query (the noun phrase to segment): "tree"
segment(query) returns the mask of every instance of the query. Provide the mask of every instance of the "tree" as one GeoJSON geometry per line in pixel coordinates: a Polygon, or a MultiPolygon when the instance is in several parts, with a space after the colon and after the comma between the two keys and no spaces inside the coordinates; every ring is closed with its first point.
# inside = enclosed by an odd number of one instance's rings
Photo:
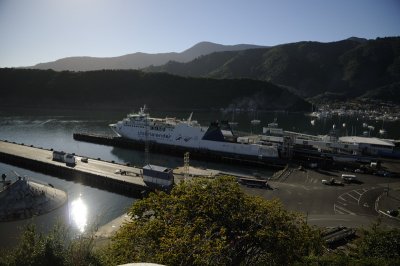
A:
{"type": "Polygon", "coordinates": [[[169,195],[163,192],[152,193],[145,199],[135,202],[130,211],[131,221],[126,224],[119,230],[105,254],[106,264],[120,264],[138,261],[153,262],[171,265],[254,265],[259,264],[280,265],[287,265],[309,254],[320,254],[322,247],[320,238],[316,231],[306,225],[303,217],[297,214],[286,211],[278,200],[268,201],[244,194],[233,178],[229,177],[222,177],[217,179],[197,179],[183,182],[175,187],[169,195]]]}
{"type": "Polygon", "coordinates": [[[0,256],[0,265],[14,265],[39,266],[47,265],[52,266],[75,265],[100,265],[100,261],[93,251],[93,238],[91,234],[72,237],[71,233],[64,225],[58,224],[46,235],[39,233],[34,225],[30,224],[25,227],[25,228],[18,244],[15,248],[6,251],[2,251],[2,256],[0,256]]]}
{"type": "Polygon", "coordinates": [[[360,237],[345,249],[331,251],[321,256],[312,256],[304,257],[300,265],[318,265],[322,266],[341,265],[362,265],[381,266],[400,265],[400,230],[397,228],[389,229],[381,227],[381,222],[379,219],[377,222],[372,224],[371,227],[364,229],[359,229],[360,237]]]}
{"type": "Polygon", "coordinates": [[[360,239],[357,244],[357,254],[359,257],[374,258],[397,259],[399,263],[400,253],[400,230],[397,228],[389,229],[391,230],[381,228],[379,220],[378,222],[373,224],[369,230],[362,230],[362,235],[360,239]]]}

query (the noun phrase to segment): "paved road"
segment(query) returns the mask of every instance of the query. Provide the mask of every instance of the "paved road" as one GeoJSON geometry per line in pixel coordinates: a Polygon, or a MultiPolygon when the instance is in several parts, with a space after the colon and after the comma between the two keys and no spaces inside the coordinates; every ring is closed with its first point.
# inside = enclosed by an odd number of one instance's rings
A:
{"type": "MultiPolygon", "coordinates": [[[[80,171],[99,175],[107,177],[142,186],[146,186],[140,176],[140,169],[138,168],[103,161],[94,159],[89,159],[87,163],[81,162],[81,157],[76,156],[76,164],[73,168],[80,171]],[[122,170],[128,174],[123,175],[116,173],[117,170],[122,170]]],[[[52,160],[52,151],[28,146],[20,145],[8,142],[0,141],[0,152],[14,155],[33,160],[63,167],[68,167],[65,163],[52,160]]]]}
{"type": "Polygon", "coordinates": [[[389,186],[391,188],[400,187],[400,180],[397,178],[379,177],[370,175],[357,174],[360,183],[345,184],[344,186],[330,186],[322,184],[322,179],[328,180],[333,177],[340,181],[342,172],[326,172],[322,171],[318,172],[311,170],[303,171],[293,170],[289,176],[269,183],[273,190],[242,187],[248,193],[252,195],[257,195],[267,199],[279,198],[288,209],[301,212],[306,216],[308,215],[308,221],[312,224],[323,226],[331,226],[344,225],[352,227],[358,227],[361,225],[368,225],[376,221],[380,216],[386,225],[394,227],[400,227],[400,221],[383,216],[379,211],[379,198],[385,193],[385,189],[389,186]]]}

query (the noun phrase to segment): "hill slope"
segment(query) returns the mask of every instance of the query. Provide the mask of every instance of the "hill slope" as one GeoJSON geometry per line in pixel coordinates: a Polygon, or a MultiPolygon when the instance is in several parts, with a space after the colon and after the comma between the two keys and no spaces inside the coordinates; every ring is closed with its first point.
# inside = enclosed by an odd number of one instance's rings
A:
{"type": "Polygon", "coordinates": [[[400,37],[380,38],[376,40],[366,40],[354,38],[333,43],[303,42],[280,45],[275,47],[245,50],[214,53],[197,58],[190,62],[184,63],[170,62],[162,66],[146,68],[147,72],[165,72],[185,76],[224,78],[248,78],[268,81],[285,86],[303,97],[315,97],[322,94],[330,93],[343,95],[346,99],[360,96],[369,91],[400,81],[400,37]]]}
{"type": "Polygon", "coordinates": [[[130,109],[135,106],[147,104],[154,109],[196,109],[225,108],[231,105],[243,108],[255,108],[259,110],[285,110],[302,111],[311,109],[310,104],[287,90],[267,82],[244,79],[234,79],[226,80],[220,79],[186,78],[163,73],[146,73],[135,70],[124,70],[114,71],[110,70],[83,72],[57,72],[50,70],[0,69],[0,93],[2,97],[2,105],[22,107],[22,106],[55,107],[79,107],[88,108],[92,107],[130,109]]]}
{"type": "Polygon", "coordinates": [[[246,44],[232,45],[224,45],[208,42],[201,42],[180,53],[160,53],[156,54],[140,53],[127,54],[122,56],[105,58],[93,57],[70,57],[57,60],[52,62],[42,63],[27,68],[40,69],[52,69],[58,71],[63,71],[67,70],[72,71],[86,71],[108,69],[138,69],[148,67],[152,65],[156,66],[164,64],[169,61],[188,62],[199,56],[221,51],[234,51],[262,47],[260,46],[246,44]]]}

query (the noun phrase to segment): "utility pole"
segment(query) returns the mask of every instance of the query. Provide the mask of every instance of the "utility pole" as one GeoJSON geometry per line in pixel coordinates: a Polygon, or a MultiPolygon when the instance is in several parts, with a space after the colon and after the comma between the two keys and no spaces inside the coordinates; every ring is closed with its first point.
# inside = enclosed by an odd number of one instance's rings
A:
{"type": "Polygon", "coordinates": [[[186,180],[189,176],[189,166],[190,168],[189,161],[189,152],[186,152],[184,155],[184,180],[186,180]]]}
{"type": "Polygon", "coordinates": [[[149,165],[149,147],[148,134],[148,129],[149,117],[144,113],[145,111],[145,106],[143,109],[143,112],[145,116],[145,165],[149,165]]]}

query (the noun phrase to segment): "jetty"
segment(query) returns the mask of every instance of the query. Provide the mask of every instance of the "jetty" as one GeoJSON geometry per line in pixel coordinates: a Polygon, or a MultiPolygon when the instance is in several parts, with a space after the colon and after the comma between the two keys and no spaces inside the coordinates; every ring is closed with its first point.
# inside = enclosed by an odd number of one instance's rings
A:
{"type": "Polygon", "coordinates": [[[53,150],[46,149],[5,141],[0,141],[0,161],[6,163],[40,172],[46,174],[65,179],[117,193],[123,194],[128,196],[139,197],[143,196],[143,194],[153,190],[153,189],[145,184],[141,175],[141,168],[105,161],[98,159],[88,158],[75,155],[75,163],[71,165],[64,162],[53,160],[53,150]]]}

